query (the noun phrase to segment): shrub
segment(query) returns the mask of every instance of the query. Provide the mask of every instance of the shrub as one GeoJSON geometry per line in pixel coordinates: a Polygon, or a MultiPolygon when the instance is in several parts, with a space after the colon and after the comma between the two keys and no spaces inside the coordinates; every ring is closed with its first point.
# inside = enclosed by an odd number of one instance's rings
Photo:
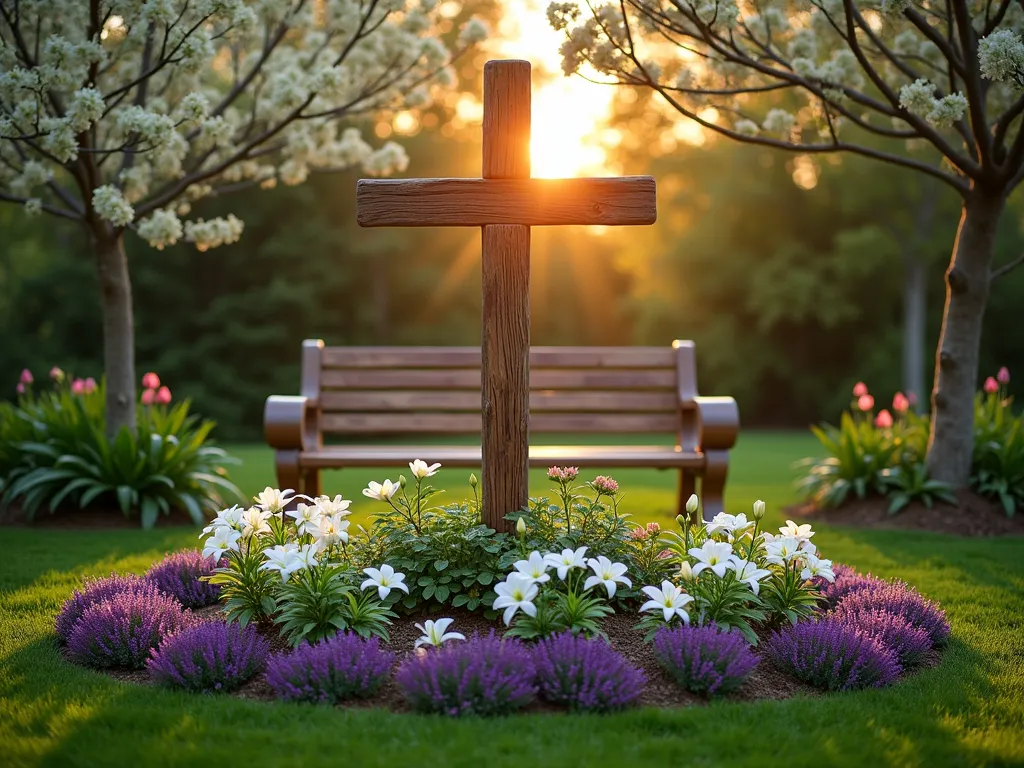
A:
{"type": "Polygon", "coordinates": [[[280,699],[334,704],[348,699],[369,697],[378,689],[388,676],[394,660],[394,654],[381,648],[378,637],[364,638],[354,633],[344,632],[316,645],[306,643],[290,652],[272,656],[267,664],[266,681],[280,699]]]}
{"type": "Polygon", "coordinates": [[[741,685],[760,661],[740,632],[724,630],[711,623],[702,627],[685,625],[659,630],[654,638],[654,653],[659,663],[678,684],[689,691],[709,696],[730,692],[741,685]]]}
{"type": "Polygon", "coordinates": [[[264,667],[269,649],[269,644],[252,625],[244,627],[219,621],[206,621],[177,632],[166,638],[148,661],[147,666],[153,678],[160,683],[193,691],[207,692],[235,690],[264,667]]]}
{"type": "Polygon", "coordinates": [[[997,377],[990,377],[986,382],[983,393],[976,394],[974,446],[970,484],[979,493],[999,500],[1007,516],[1012,516],[1020,505],[1024,505],[1024,416],[1014,416],[1012,409],[1012,398],[1006,395],[1006,386],[1009,381],[1009,372],[1003,369],[997,377]]]}
{"type": "Polygon", "coordinates": [[[540,695],[543,699],[577,710],[606,712],[625,708],[639,697],[647,680],[641,670],[632,666],[604,640],[589,639],[566,632],[541,641],[535,646],[534,653],[540,695]]]}
{"type": "Polygon", "coordinates": [[[200,577],[212,576],[216,564],[212,559],[204,557],[196,550],[187,550],[169,555],[149,569],[145,577],[165,593],[174,597],[187,608],[199,608],[217,603],[220,595],[220,586],[204,581],[200,577]]]}
{"type": "Polygon", "coordinates": [[[501,641],[492,631],[487,637],[475,636],[465,643],[451,644],[408,658],[397,671],[396,680],[410,704],[418,711],[456,716],[474,714],[481,716],[507,714],[533,701],[537,691],[535,680],[536,672],[532,654],[521,642],[513,638],[501,641]]]}
{"type": "Polygon", "coordinates": [[[93,605],[107,600],[124,592],[137,592],[154,597],[161,593],[159,588],[154,584],[138,576],[112,574],[110,577],[89,581],[84,584],[81,590],[76,590],[70,598],[65,601],[55,620],[55,630],[60,641],[66,645],[75,626],[86,610],[93,605]]]}
{"type": "Polygon", "coordinates": [[[896,680],[901,672],[895,653],[878,641],[835,618],[823,618],[816,622],[804,622],[772,634],[764,645],[764,654],[782,669],[798,679],[815,687],[831,691],[885,686],[896,680]]]}
{"type": "Polygon", "coordinates": [[[85,665],[101,668],[117,667],[135,669],[142,669],[152,652],[169,633],[191,626],[194,619],[172,597],[156,592],[131,590],[118,593],[104,601],[95,603],[86,609],[72,630],[68,640],[68,649],[72,658],[85,665]]]}
{"type": "Polygon", "coordinates": [[[907,669],[920,663],[924,655],[932,646],[931,638],[923,628],[915,626],[902,616],[877,608],[852,608],[838,611],[834,614],[839,621],[877,640],[894,652],[902,668],[907,669]]]}
{"type": "Polygon", "coordinates": [[[939,647],[945,644],[950,634],[950,627],[941,608],[935,603],[926,599],[915,590],[901,582],[890,583],[882,581],[857,590],[840,600],[833,611],[838,615],[876,609],[905,618],[912,626],[921,628],[927,632],[933,646],[939,647]]]}

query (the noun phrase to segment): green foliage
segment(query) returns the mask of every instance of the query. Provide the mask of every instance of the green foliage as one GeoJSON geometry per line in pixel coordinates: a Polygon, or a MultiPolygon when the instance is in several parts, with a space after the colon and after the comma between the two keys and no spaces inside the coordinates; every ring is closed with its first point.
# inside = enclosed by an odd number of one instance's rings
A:
{"type": "Polygon", "coordinates": [[[529,640],[539,639],[567,631],[589,637],[598,636],[607,639],[607,635],[600,629],[599,622],[615,612],[606,599],[600,592],[604,587],[588,590],[583,589],[582,585],[586,577],[582,571],[575,569],[568,572],[566,581],[552,579],[540,585],[539,593],[534,602],[537,610],[537,615],[533,617],[521,612],[517,613],[513,625],[505,632],[506,636],[529,640]]]}
{"type": "Polygon", "coordinates": [[[1008,516],[1013,516],[1019,506],[1024,505],[1024,416],[1015,416],[1011,409],[1012,399],[1000,392],[977,395],[975,409],[975,434],[971,481],[971,486],[981,494],[998,499],[1008,516]]]}
{"type": "Polygon", "coordinates": [[[252,621],[262,622],[270,620],[277,608],[274,592],[280,581],[276,573],[261,568],[264,562],[262,540],[252,536],[248,545],[228,554],[228,560],[209,577],[209,581],[221,587],[221,599],[227,620],[245,625],[252,621]]]}
{"type": "Polygon", "coordinates": [[[824,602],[816,588],[809,585],[808,581],[801,577],[799,564],[793,562],[782,568],[773,569],[772,575],[760,586],[760,600],[763,607],[766,626],[775,627],[786,621],[793,625],[809,618],[822,607],[824,602]]]}
{"type": "Polygon", "coordinates": [[[887,512],[892,515],[897,513],[913,500],[920,500],[926,507],[931,508],[937,500],[956,505],[958,500],[947,484],[929,478],[923,460],[913,465],[895,467],[883,471],[884,492],[891,501],[887,512]]]}

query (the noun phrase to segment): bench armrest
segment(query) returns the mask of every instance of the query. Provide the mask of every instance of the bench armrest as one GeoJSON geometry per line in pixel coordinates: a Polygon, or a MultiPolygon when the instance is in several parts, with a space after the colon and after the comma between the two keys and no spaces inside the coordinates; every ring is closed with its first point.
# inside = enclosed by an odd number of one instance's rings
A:
{"type": "Polygon", "coordinates": [[[265,438],[269,446],[277,450],[308,450],[316,440],[316,430],[312,420],[315,414],[315,405],[309,398],[302,396],[291,396],[271,395],[266,401],[264,415],[264,430],[265,438]]]}
{"type": "Polygon", "coordinates": [[[698,396],[693,399],[698,416],[698,447],[702,452],[712,450],[728,450],[734,446],[739,432],[740,423],[737,402],[731,397],[710,397],[698,396]]]}

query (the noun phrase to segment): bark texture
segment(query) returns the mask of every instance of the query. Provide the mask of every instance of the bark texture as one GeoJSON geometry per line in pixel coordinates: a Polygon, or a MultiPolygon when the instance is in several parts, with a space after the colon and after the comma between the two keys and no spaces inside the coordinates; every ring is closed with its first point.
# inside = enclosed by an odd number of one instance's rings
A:
{"type": "Polygon", "coordinates": [[[122,232],[104,232],[93,236],[93,242],[102,306],[104,346],[104,366],[106,382],[106,424],[108,436],[113,436],[123,427],[135,428],[136,380],[132,291],[122,232]]]}

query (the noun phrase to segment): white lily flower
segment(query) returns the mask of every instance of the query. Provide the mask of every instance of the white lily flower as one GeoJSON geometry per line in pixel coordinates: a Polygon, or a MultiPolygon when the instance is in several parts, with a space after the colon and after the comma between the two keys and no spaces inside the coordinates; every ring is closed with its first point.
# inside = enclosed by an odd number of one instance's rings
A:
{"type": "Polygon", "coordinates": [[[400,590],[409,595],[409,588],[404,582],[405,574],[397,572],[389,564],[384,564],[379,568],[365,568],[364,573],[369,577],[361,585],[361,590],[376,587],[378,591],[378,595],[381,600],[386,599],[392,589],[400,590]]]}
{"type": "Polygon", "coordinates": [[[345,519],[346,512],[339,512],[334,515],[320,515],[317,532],[313,533],[319,551],[323,551],[331,546],[340,542],[347,544],[349,540],[349,535],[347,531],[351,522],[345,519]]]}
{"type": "Polygon", "coordinates": [[[800,544],[799,548],[801,552],[806,554],[817,555],[817,550],[816,545],[807,539],[803,539],[800,544]]]}
{"type": "Polygon", "coordinates": [[[594,575],[588,578],[584,584],[584,591],[603,583],[607,591],[609,598],[613,598],[617,588],[617,583],[622,583],[629,587],[633,586],[631,580],[624,575],[627,570],[627,566],[621,563],[613,563],[606,557],[602,555],[595,559],[591,557],[586,564],[594,571],[594,575]]]}
{"type": "Polygon", "coordinates": [[[524,613],[532,617],[536,616],[537,610],[532,601],[537,596],[539,588],[532,578],[520,573],[515,572],[509,574],[505,581],[496,585],[495,590],[498,596],[494,602],[493,607],[496,611],[504,608],[503,620],[505,624],[509,625],[516,612],[521,609],[524,613]]]}
{"type": "Polygon", "coordinates": [[[307,533],[313,535],[319,530],[320,519],[322,515],[320,509],[316,504],[308,505],[304,503],[298,503],[294,511],[288,511],[286,514],[294,519],[296,528],[300,535],[307,533]]]}
{"type": "Polygon", "coordinates": [[[203,530],[199,537],[210,534],[218,528],[223,527],[238,531],[243,530],[242,516],[243,518],[243,509],[237,505],[232,506],[232,507],[219,511],[216,517],[203,530]]]}
{"type": "Polygon", "coordinates": [[[551,566],[546,559],[539,551],[533,551],[527,560],[520,560],[514,563],[515,570],[529,577],[539,584],[550,580],[550,575],[546,572],[551,566]]]}
{"type": "Polygon", "coordinates": [[[805,554],[805,566],[801,573],[801,577],[806,580],[816,577],[820,577],[831,583],[835,581],[835,575],[832,568],[833,564],[831,560],[825,559],[821,559],[810,553],[805,554]]]}
{"type": "Polygon", "coordinates": [[[710,568],[717,577],[722,578],[735,559],[733,555],[732,547],[729,543],[706,540],[700,548],[691,548],[687,553],[698,561],[693,567],[692,572],[695,577],[703,571],[710,568]]]}
{"type": "Polygon", "coordinates": [[[269,512],[274,513],[281,512],[294,495],[295,492],[291,489],[279,490],[267,486],[263,491],[253,498],[261,508],[269,512]]]}
{"type": "Polygon", "coordinates": [[[685,593],[678,587],[666,580],[662,582],[661,589],[653,586],[645,586],[642,590],[650,599],[640,607],[640,611],[657,610],[662,610],[665,623],[670,621],[674,615],[678,615],[684,623],[689,624],[690,620],[688,613],[684,610],[686,605],[693,601],[693,597],[685,593]]]}
{"type": "Polygon", "coordinates": [[[414,648],[418,648],[424,645],[439,647],[445,642],[452,640],[467,640],[462,633],[454,632],[446,632],[447,628],[455,621],[451,618],[441,618],[436,620],[428,620],[423,624],[416,623],[414,626],[422,632],[423,636],[415,641],[414,648]]]}
{"type": "Polygon", "coordinates": [[[754,521],[748,521],[745,514],[733,515],[722,513],[718,513],[707,526],[707,534],[712,535],[718,533],[726,533],[730,538],[739,536],[745,531],[754,526],[754,521]]]}
{"type": "Polygon", "coordinates": [[[292,555],[294,562],[299,566],[296,570],[309,567],[314,567],[318,565],[318,561],[316,558],[318,551],[316,543],[300,546],[292,555]]]}
{"type": "Polygon", "coordinates": [[[271,516],[271,513],[256,506],[253,506],[243,512],[241,520],[242,528],[242,536],[246,539],[266,533],[270,533],[271,529],[268,521],[271,516]]]}
{"type": "Polygon", "coordinates": [[[306,567],[305,558],[299,555],[299,546],[293,542],[283,545],[278,545],[264,551],[265,561],[259,566],[259,570],[271,570],[279,572],[283,582],[287,582],[292,574],[306,567]]]}
{"type": "Polygon", "coordinates": [[[346,516],[350,514],[349,508],[352,502],[344,499],[339,493],[332,499],[326,495],[318,496],[314,502],[322,515],[332,516],[339,515],[346,516]]]}
{"type": "Polygon", "coordinates": [[[810,524],[797,525],[793,520],[787,520],[785,526],[779,528],[780,533],[784,536],[802,539],[809,539],[815,535],[810,524]]]}
{"type": "Polygon", "coordinates": [[[575,550],[569,549],[563,549],[560,554],[551,553],[545,554],[545,559],[549,566],[555,569],[560,580],[565,580],[569,571],[574,568],[586,568],[586,563],[585,554],[588,548],[584,546],[575,550]]]}
{"type": "Polygon", "coordinates": [[[800,553],[799,548],[802,540],[792,537],[777,537],[766,544],[765,548],[766,552],[765,560],[769,563],[780,565],[787,563],[800,553]]]}
{"type": "Polygon", "coordinates": [[[737,581],[747,584],[755,595],[759,594],[760,580],[771,575],[770,571],[766,569],[758,568],[756,563],[750,562],[749,560],[734,560],[733,569],[736,575],[737,581]]]}
{"type": "Polygon", "coordinates": [[[389,501],[399,489],[398,483],[392,483],[389,479],[385,479],[383,483],[378,483],[370,480],[367,488],[362,491],[363,495],[376,500],[385,501],[389,501]]]}
{"type": "Polygon", "coordinates": [[[242,535],[240,531],[224,526],[219,526],[213,529],[212,534],[207,540],[202,553],[203,557],[210,558],[215,562],[219,561],[226,551],[239,551],[239,546],[238,542],[242,535]]]}
{"type": "Polygon", "coordinates": [[[409,464],[410,470],[414,477],[419,479],[423,479],[434,475],[441,466],[441,463],[435,463],[428,466],[424,461],[417,459],[409,464]]]}

